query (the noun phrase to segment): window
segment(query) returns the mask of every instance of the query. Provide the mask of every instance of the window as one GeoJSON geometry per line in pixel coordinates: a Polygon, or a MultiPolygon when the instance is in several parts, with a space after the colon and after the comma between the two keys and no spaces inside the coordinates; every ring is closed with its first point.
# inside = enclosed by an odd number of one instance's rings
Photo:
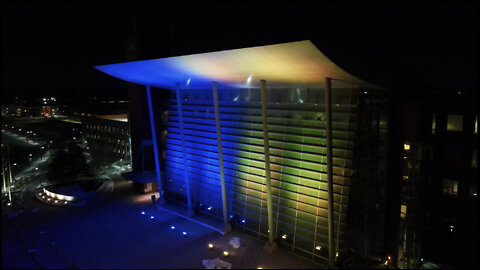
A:
{"type": "Polygon", "coordinates": [[[410,145],[408,144],[404,144],[404,150],[408,151],[409,149],[410,151],[410,145]]]}
{"type": "Polygon", "coordinates": [[[432,134],[435,134],[436,124],[436,114],[433,114],[432,119],[432,134]]]}
{"type": "Polygon", "coordinates": [[[475,121],[474,134],[477,134],[477,126],[478,116],[476,116],[475,121]]]}
{"type": "Polygon", "coordinates": [[[461,115],[448,115],[447,124],[447,131],[456,131],[461,132],[463,129],[463,116],[461,115]]]}
{"type": "Polygon", "coordinates": [[[458,181],[449,179],[443,179],[443,194],[447,195],[456,196],[458,191],[458,181]]]}
{"type": "Polygon", "coordinates": [[[403,205],[402,203],[401,207],[401,211],[400,216],[403,221],[406,217],[407,211],[407,205],[403,205]]]}

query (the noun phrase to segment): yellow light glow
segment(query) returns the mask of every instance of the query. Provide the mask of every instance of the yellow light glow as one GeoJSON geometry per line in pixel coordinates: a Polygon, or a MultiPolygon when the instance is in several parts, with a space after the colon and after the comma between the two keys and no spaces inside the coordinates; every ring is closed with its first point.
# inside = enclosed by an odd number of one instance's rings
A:
{"type": "Polygon", "coordinates": [[[321,250],[321,247],[320,246],[316,246],[316,250],[321,250]]]}
{"type": "Polygon", "coordinates": [[[404,150],[410,150],[410,145],[408,144],[404,144],[404,150]]]}
{"type": "Polygon", "coordinates": [[[224,256],[228,256],[229,254],[229,252],[228,251],[224,251],[223,254],[224,256]]]}
{"type": "Polygon", "coordinates": [[[282,239],[286,239],[287,237],[287,235],[285,233],[283,236],[282,234],[282,239]]]}
{"type": "Polygon", "coordinates": [[[212,249],[214,246],[214,245],[210,243],[209,245],[208,243],[208,248],[212,249]]]}

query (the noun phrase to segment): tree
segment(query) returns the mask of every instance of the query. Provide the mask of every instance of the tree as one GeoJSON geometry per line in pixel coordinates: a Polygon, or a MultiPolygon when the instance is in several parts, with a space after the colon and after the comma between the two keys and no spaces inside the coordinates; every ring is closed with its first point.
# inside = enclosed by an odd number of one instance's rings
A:
{"type": "Polygon", "coordinates": [[[67,145],[66,149],[61,149],[57,150],[51,162],[48,166],[48,171],[46,176],[51,182],[58,183],[74,179],[81,175],[81,174],[88,175],[90,171],[89,164],[87,164],[85,156],[83,155],[83,151],[77,144],[73,143],[73,142],[67,145]]]}

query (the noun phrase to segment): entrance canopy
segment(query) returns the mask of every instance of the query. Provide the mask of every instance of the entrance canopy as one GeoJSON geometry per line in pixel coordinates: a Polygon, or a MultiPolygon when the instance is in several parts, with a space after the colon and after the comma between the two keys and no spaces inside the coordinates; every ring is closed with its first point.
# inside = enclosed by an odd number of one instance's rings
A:
{"type": "Polygon", "coordinates": [[[216,81],[221,86],[239,88],[255,88],[260,87],[260,80],[266,80],[269,88],[282,87],[289,85],[312,85],[323,86],[326,77],[342,82],[368,88],[379,89],[380,87],[365,82],[343,70],[329,59],[313,45],[310,40],[222,51],[190,55],[139,61],[97,66],[95,68],[114,77],[130,82],[138,84],[170,89],[174,89],[178,86],[183,89],[209,89],[212,85],[212,81],[216,81]]]}

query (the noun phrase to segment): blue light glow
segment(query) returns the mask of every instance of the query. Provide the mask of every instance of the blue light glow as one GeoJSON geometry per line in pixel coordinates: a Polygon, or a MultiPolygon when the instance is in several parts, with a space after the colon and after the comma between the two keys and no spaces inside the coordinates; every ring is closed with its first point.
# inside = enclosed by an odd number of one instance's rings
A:
{"type": "Polygon", "coordinates": [[[188,234],[186,232],[182,232],[182,235],[185,236],[188,234]]]}
{"type": "Polygon", "coordinates": [[[145,212],[143,211],[140,213],[143,215],[145,215],[145,212]]]}
{"type": "Polygon", "coordinates": [[[175,226],[171,226],[170,228],[171,230],[175,230],[175,226]]]}
{"type": "Polygon", "coordinates": [[[210,211],[211,211],[213,207],[211,206],[210,205],[207,209],[210,211]]]}
{"type": "Polygon", "coordinates": [[[243,220],[240,222],[245,223],[245,219],[241,219],[243,220]]]}
{"type": "Polygon", "coordinates": [[[154,216],[150,216],[150,219],[154,219],[154,216]]]}

